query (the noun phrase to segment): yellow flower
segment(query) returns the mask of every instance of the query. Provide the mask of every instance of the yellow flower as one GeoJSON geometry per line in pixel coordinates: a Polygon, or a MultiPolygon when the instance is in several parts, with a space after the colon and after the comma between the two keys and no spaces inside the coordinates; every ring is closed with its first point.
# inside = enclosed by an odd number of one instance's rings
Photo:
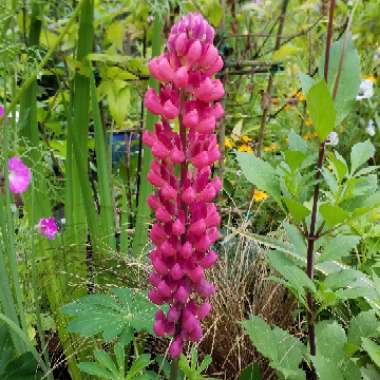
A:
{"type": "Polygon", "coordinates": [[[312,126],[313,123],[311,118],[309,117],[305,119],[305,125],[308,127],[312,126]]]}
{"type": "Polygon", "coordinates": [[[303,93],[301,92],[300,91],[297,95],[297,98],[299,102],[301,102],[305,101],[305,97],[303,93]]]}
{"type": "Polygon", "coordinates": [[[271,103],[274,105],[278,105],[280,101],[279,102],[279,98],[275,97],[272,97],[271,99],[271,103]]]}
{"type": "Polygon", "coordinates": [[[290,105],[288,104],[287,104],[284,106],[284,110],[289,110],[290,109],[290,105]]]}
{"type": "Polygon", "coordinates": [[[255,190],[253,194],[253,200],[256,202],[260,202],[266,200],[268,198],[268,194],[264,192],[259,190],[255,190]]]}
{"type": "Polygon", "coordinates": [[[252,140],[252,138],[246,135],[242,135],[241,138],[240,138],[242,142],[247,143],[251,142],[252,140]]]}
{"type": "Polygon", "coordinates": [[[224,146],[228,149],[230,149],[234,147],[234,143],[232,139],[228,137],[227,136],[224,140],[224,146]]]}
{"type": "Polygon", "coordinates": [[[367,75],[369,76],[366,76],[362,79],[367,80],[368,80],[374,83],[376,82],[376,78],[372,75],[367,75]]]}
{"type": "Polygon", "coordinates": [[[276,143],[272,143],[270,146],[264,147],[264,151],[267,152],[272,152],[278,149],[278,145],[276,143]]]}
{"type": "Polygon", "coordinates": [[[243,152],[245,152],[252,153],[253,151],[252,147],[246,144],[243,144],[239,146],[238,151],[243,152]]]}

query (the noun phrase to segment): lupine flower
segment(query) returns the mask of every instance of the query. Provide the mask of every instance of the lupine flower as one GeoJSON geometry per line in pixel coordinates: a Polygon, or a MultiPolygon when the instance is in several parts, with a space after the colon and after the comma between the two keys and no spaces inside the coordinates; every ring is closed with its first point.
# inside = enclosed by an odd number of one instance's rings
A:
{"type": "Polygon", "coordinates": [[[217,259],[217,255],[211,248],[219,236],[218,228],[220,217],[213,201],[223,184],[218,177],[211,178],[211,167],[220,157],[216,136],[214,132],[217,122],[224,114],[223,106],[217,101],[224,95],[223,83],[212,76],[223,67],[223,61],[213,43],[214,30],[200,14],[190,14],[180,19],[172,28],[168,39],[166,51],[160,56],[152,59],[149,63],[149,71],[161,84],[159,93],[150,88],[145,95],[145,105],[151,113],[161,116],[161,120],[155,126],[155,132],[144,132],[144,143],[151,148],[154,159],[147,177],[156,189],[155,193],[149,197],[148,204],[153,209],[156,220],[149,234],[155,247],[150,254],[153,270],[149,277],[152,288],[149,293],[150,300],[157,305],[169,304],[169,311],[165,314],[161,309],[156,315],[153,331],[159,336],[174,336],[169,349],[171,357],[179,357],[186,341],[198,342],[202,336],[201,322],[212,309],[208,300],[216,289],[205,277],[205,270],[213,265],[217,259]],[[171,123],[179,118],[180,132],[176,132],[171,123]]]}
{"type": "Polygon", "coordinates": [[[372,137],[376,134],[375,126],[374,121],[375,120],[370,119],[368,122],[366,129],[367,134],[372,137]]]}
{"type": "Polygon", "coordinates": [[[356,100],[360,100],[367,99],[371,98],[374,94],[373,83],[374,85],[374,80],[371,78],[367,79],[362,80],[362,81],[359,88],[359,92],[356,98],[356,100]]]}
{"type": "Polygon", "coordinates": [[[23,193],[28,187],[32,177],[30,169],[26,166],[20,158],[15,156],[8,160],[9,182],[10,192],[17,194],[23,193]]]}
{"type": "Polygon", "coordinates": [[[339,138],[338,134],[334,131],[332,132],[330,132],[327,138],[327,145],[333,146],[337,146],[339,143],[339,138]]]}
{"type": "Polygon", "coordinates": [[[50,240],[54,240],[58,232],[58,226],[54,218],[55,217],[49,217],[47,218],[41,218],[38,224],[37,225],[38,230],[40,234],[46,237],[50,240]]]}

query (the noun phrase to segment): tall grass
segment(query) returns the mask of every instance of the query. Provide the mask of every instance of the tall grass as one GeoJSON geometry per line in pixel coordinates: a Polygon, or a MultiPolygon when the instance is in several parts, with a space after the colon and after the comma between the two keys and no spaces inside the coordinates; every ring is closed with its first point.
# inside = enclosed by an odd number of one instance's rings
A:
{"type": "MultiPolygon", "coordinates": [[[[143,149],[143,159],[140,177],[141,179],[141,183],[138,196],[138,205],[136,223],[136,228],[133,241],[133,246],[132,248],[134,256],[138,256],[142,253],[143,249],[147,242],[147,235],[150,219],[150,210],[147,203],[147,199],[152,190],[150,183],[146,180],[152,159],[152,155],[149,149],[143,149]]],[[[160,15],[156,15],[154,21],[152,33],[152,57],[159,55],[161,51],[162,39],[162,26],[163,28],[162,20],[160,15]]],[[[145,126],[145,130],[152,130],[157,117],[149,112],[147,112],[145,126]]],[[[152,76],[149,80],[149,86],[158,90],[158,83],[152,76]]]]}

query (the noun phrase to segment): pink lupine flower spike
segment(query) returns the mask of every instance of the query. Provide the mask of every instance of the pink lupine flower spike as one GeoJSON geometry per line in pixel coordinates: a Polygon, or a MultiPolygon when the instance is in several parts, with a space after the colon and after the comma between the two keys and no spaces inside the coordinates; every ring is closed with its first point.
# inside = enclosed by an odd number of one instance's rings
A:
{"type": "Polygon", "coordinates": [[[198,342],[202,336],[201,322],[212,309],[208,300],[216,289],[205,277],[205,270],[214,264],[218,256],[211,248],[219,236],[218,227],[220,223],[220,216],[213,201],[222,185],[218,177],[211,178],[211,167],[220,157],[215,131],[217,121],[224,115],[223,107],[218,101],[224,94],[224,89],[221,81],[212,76],[223,67],[223,61],[213,43],[214,30],[200,14],[188,14],[172,27],[168,40],[166,51],[160,56],[152,59],[149,63],[150,73],[161,83],[159,93],[150,87],[145,96],[145,105],[149,111],[161,117],[160,122],[156,123],[154,132],[144,132],[144,143],[150,147],[154,158],[147,178],[157,190],[149,197],[148,204],[154,211],[156,220],[149,234],[155,247],[150,254],[153,270],[149,278],[152,288],[149,293],[150,300],[157,305],[169,304],[169,311],[165,314],[161,309],[156,315],[156,319],[153,329],[157,336],[174,336],[168,351],[173,359],[180,355],[186,341],[198,342]],[[178,117],[181,131],[176,132],[170,123],[178,117]]]}

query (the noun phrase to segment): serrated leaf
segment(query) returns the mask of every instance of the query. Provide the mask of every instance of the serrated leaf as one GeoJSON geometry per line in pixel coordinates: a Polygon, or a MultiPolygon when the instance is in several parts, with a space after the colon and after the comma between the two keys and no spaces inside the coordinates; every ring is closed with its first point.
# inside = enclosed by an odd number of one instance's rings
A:
{"type": "Polygon", "coordinates": [[[374,363],[380,368],[380,345],[379,345],[373,341],[367,338],[362,338],[362,347],[368,354],[374,363]]]}
{"type": "Polygon", "coordinates": [[[322,214],[323,218],[327,225],[330,228],[341,223],[346,220],[349,215],[347,212],[338,206],[326,203],[321,205],[319,209],[321,214],[322,214]]]}
{"type": "Polygon", "coordinates": [[[334,360],[324,356],[319,355],[311,358],[315,368],[318,375],[318,380],[344,380],[343,375],[341,369],[337,365],[337,364],[334,360]]]}
{"type": "Polygon", "coordinates": [[[331,359],[333,362],[338,363],[344,358],[345,354],[344,347],[347,341],[346,335],[344,330],[342,326],[335,321],[323,321],[316,324],[315,330],[316,338],[317,356],[322,356],[331,359]]]}
{"type": "Polygon", "coordinates": [[[375,149],[372,143],[368,140],[364,141],[366,142],[360,142],[356,144],[352,147],[351,154],[351,174],[355,173],[356,170],[365,163],[374,155],[375,151],[375,149]]]}
{"type": "Polygon", "coordinates": [[[328,135],[335,127],[336,118],[336,114],[333,102],[325,81],[321,80],[313,85],[310,89],[306,95],[307,105],[309,112],[315,128],[321,140],[324,141],[328,135]]]}
{"type": "Polygon", "coordinates": [[[360,313],[356,316],[351,319],[347,334],[349,343],[353,344],[359,348],[361,343],[361,338],[365,338],[376,337],[380,335],[378,329],[380,325],[380,321],[378,319],[374,310],[368,310],[360,313]]]}
{"type": "Polygon", "coordinates": [[[254,316],[247,320],[242,322],[243,327],[249,336],[257,350],[264,356],[269,359],[271,366],[279,371],[285,376],[287,375],[287,370],[299,373],[299,365],[306,353],[306,348],[301,341],[291,335],[287,332],[275,326],[272,328],[263,320],[260,317],[254,316]]]}
{"type": "Polygon", "coordinates": [[[318,262],[328,261],[333,260],[339,260],[343,257],[349,254],[359,243],[361,239],[359,236],[351,235],[339,235],[329,240],[325,245],[323,252],[321,256],[318,260],[318,262]]]}
{"type": "Polygon", "coordinates": [[[281,204],[281,196],[279,182],[275,171],[273,167],[267,162],[251,154],[247,153],[237,152],[236,154],[237,160],[244,175],[247,179],[249,181],[255,185],[261,190],[265,191],[271,195],[277,202],[281,204]]]}

